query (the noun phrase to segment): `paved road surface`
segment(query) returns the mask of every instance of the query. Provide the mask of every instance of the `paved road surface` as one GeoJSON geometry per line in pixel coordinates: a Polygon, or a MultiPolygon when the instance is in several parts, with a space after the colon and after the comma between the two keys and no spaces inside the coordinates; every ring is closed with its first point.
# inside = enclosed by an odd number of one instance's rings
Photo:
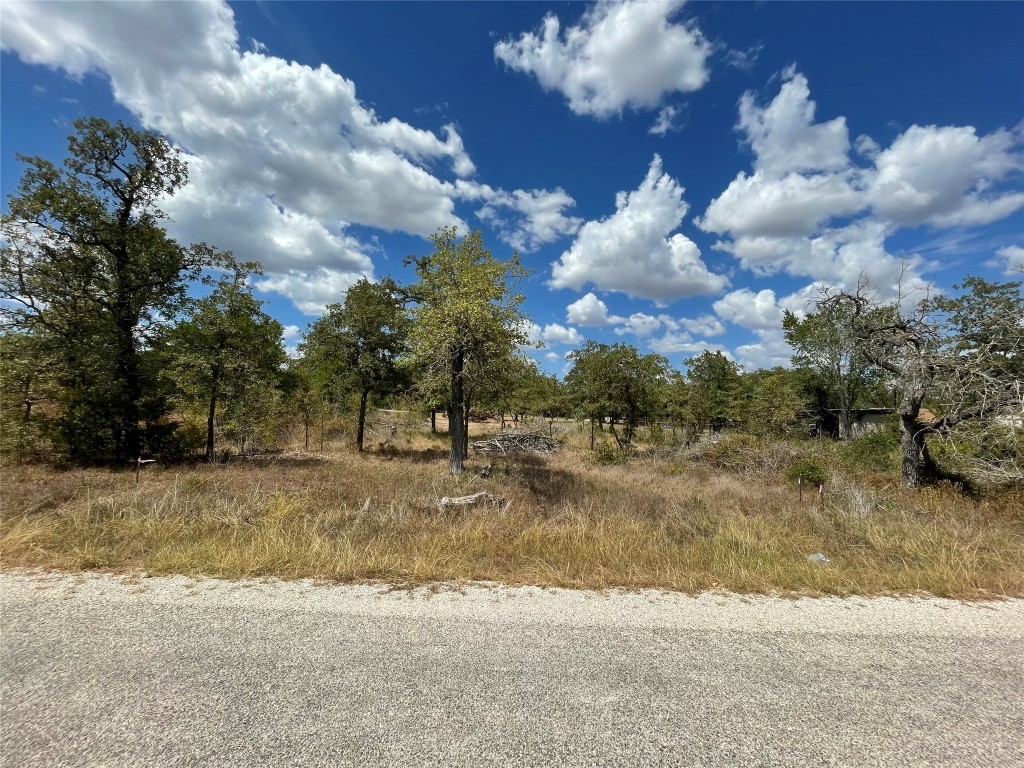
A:
{"type": "Polygon", "coordinates": [[[392,591],[381,588],[154,578],[0,573],[0,668],[2,675],[0,746],[4,766],[398,766],[415,765],[760,766],[1024,766],[1024,601],[969,605],[940,600],[789,600],[712,595],[695,598],[657,593],[603,595],[532,588],[392,591]]]}

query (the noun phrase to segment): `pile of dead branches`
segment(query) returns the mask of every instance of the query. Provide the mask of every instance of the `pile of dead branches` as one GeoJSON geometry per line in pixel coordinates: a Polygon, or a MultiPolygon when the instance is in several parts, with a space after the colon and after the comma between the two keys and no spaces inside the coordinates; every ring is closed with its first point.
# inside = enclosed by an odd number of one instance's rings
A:
{"type": "Polygon", "coordinates": [[[485,453],[538,452],[548,453],[556,451],[557,442],[551,437],[537,433],[520,433],[510,432],[500,434],[491,439],[477,441],[473,443],[474,451],[485,453]]]}

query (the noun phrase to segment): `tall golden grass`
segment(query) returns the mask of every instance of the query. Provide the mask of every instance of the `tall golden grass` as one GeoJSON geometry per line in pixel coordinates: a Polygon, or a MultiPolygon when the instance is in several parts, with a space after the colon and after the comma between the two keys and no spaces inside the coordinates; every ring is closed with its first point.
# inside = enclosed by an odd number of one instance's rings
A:
{"type": "Polygon", "coordinates": [[[394,583],[477,580],[587,588],[660,588],[690,592],[713,588],[750,592],[857,594],[922,593],[969,598],[1024,595],[1024,497],[1017,493],[970,500],[950,486],[909,493],[882,475],[833,474],[822,503],[816,492],[803,495],[770,466],[746,473],[717,470],[684,457],[634,460],[625,465],[601,466],[572,444],[555,455],[474,458],[460,479],[449,476],[443,440],[422,435],[393,442],[361,456],[344,449],[326,455],[298,454],[209,465],[146,467],[136,485],[135,472],[6,464],[0,501],[0,564],[6,567],[133,570],[227,577],[271,576],[346,581],[382,580],[394,583]],[[505,500],[504,505],[439,511],[440,498],[485,490],[505,500]],[[828,563],[811,562],[807,556],[821,552],[828,563]],[[477,474],[485,463],[493,463],[488,477],[477,474]]]}

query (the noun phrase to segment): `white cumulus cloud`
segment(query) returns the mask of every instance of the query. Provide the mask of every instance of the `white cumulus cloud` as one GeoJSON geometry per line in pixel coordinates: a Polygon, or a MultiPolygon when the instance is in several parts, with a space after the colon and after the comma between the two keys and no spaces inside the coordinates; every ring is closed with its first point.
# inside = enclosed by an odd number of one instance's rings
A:
{"type": "Polygon", "coordinates": [[[908,129],[875,158],[876,172],[870,191],[871,205],[877,214],[899,224],[911,226],[927,222],[942,226],[983,225],[1004,217],[1024,207],[1024,193],[997,193],[991,189],[995,183],[1024,168],[1024,162],[1019,139],[1009,131],[1001,130],[979,137],[974,126],[944,127],[914,125],[908,129]]]}
{"type": "Polygon", "coordinates": [[[778,329],[781,325],[783,314],[777,303],[774,291],[770,289],[764,289],[756,293],[745,287],[727,294],[712,305],[719,317],[740,326],[754,330],[778,329]]]}
{"type": "Polygon", "coordinates": [[[683,199],[683,187],[662,170],[661,158],[655,155],[645,179],[637,190],[617,194],[615,213],[604,219],[584,223],[572,245],[553,266],[550,287],[580,289],[588,283],[604,291],[616,291],[662,303],[678,298],[717,293],[727,285],[727,279],[708,270],[695,243],[681,233],[672,234],[681,224],[688,208],[683,199]]]}
{"type": "Polygon", "coordinates": [[[573,345],[581,343],[583,339],[581,335],[577,329],[555,323],[545,325],[541,334],[541,339],[546,342],[573,345]]]}
{"type": "Polygon", "coordinates": [[[824,123],[814,123],[816,105],[810,98],[808,82],[802,74],[791,72],[789,79],[784,82],[779,93],[767,107],[758,106],[754,94],[747,92],[740,98],[738,127],[742,130],[756,157],[754,167],[770,178],[779,178],[791,172],[840,170],[847,166],[850,144],[845,118],[838,117],[824,123]]]}
{"type": "Polygon", "coordinates": [[[577,25],[562,30],[558,17],[551,13],[544,18],[538,31],[522,33],[518,39],[501,40],[494,48],[495,57],[511,69],[534,75],[545,90],[561,92],[574,113],[602,118],[618,113],[624,108],[642,109],[658,107],[667,93],[698,91],[710,78],[706,62],[713,48],[694,24],[672,21],[682,6],[681,0],[646,2],[642,0],[612,0],[592,5],[577,25]]]}
{"type": "Polygon", "coordinates": [[[581,298],[567,307],[567,319],[569,323],[585,327],[600,327],[624,322],[624,318],[609,314],[607,305],[593,293],[589,292],[581,298]]]}

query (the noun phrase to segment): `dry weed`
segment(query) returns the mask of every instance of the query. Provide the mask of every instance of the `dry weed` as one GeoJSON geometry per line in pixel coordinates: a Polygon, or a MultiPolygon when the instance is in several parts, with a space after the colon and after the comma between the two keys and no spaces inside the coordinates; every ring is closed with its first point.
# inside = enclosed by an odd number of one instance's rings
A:
{"type": "MultiPolygon", "coordinates": [[[[865,487],[838,476],[822,504],[815,493],[798,500],[797,490],[762,466],[757,476],[725,472],[686,460],[634,460],[625,465],[596,466],[583,451],[568,448],[554,455],[499,457],[473,461],[458,481],[447,473],[443,437],[411,432],[368,454],[290,455],[230,463],[145,469],[137,486],[133,473],[94,469],[65,471],[30,465],[5,466],[0,501],[0,562],[9,567],[100,568],[240,577],[268,575],[409,583],[480,580],[580,587],[649,587],[691,591],[717,587],[746,592],[776,591],[830,593],[926,592],[969,597],[1024,594],[1024,520],[1018,499],[970,500],[948,487],[914,494],[885,486],[865,487]],[[440,513],[439,498],[485,490],[506,500],[505,506],[440,513]],[[831,562],[821,565],[807,559],[814,552],[826,553],[831,562]],[[488,478],[476,473],[483,463],[493,464],[488,478]]],[[[770,464],[786,452],[776,447],[770,464]]]]}

